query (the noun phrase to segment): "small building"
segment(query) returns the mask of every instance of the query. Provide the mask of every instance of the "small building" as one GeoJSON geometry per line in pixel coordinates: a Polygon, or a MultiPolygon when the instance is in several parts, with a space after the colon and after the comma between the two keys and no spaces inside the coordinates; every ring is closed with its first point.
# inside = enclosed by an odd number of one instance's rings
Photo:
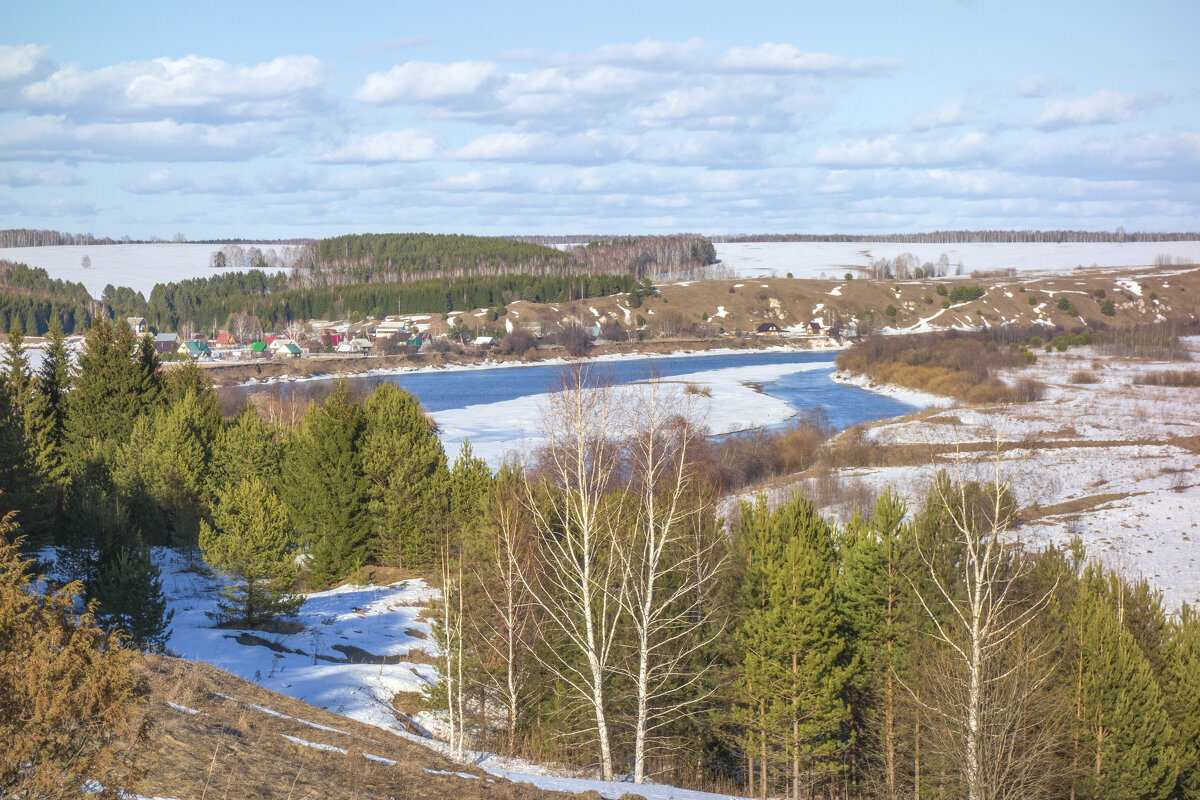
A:
{"type": "Polygon", "coordinates": [[[492,347],[494,344],[494,338],[490,336],[479,336],[474,339],[472,343],[477,347],[484,348],[484,349],[492,347]]]}
{"type": "Polygon", "coordinates": [[[810,333],[815,336],[821,334],[821,323],[816,321],[811,321],[808,325],[810,333]]]}
{"type": "Polygon", "coordinates": [[[368,340],[364,338],[353,338],[342,342],[337,346],[336,351],[340,353],[350,353],[367,354],[372,348],[372,343],[368,340]]]}
{"type": "Polygon", "coordinates": [[[179,337],[177,333],[160,333],[155,335],[154,342],[156,352],[161,355],[175,351],[179,345],[179,337]]]}
{"type": "Polygon", "coordinates": [[[222,347],[231,347],[237,344],[237,341],[233,334],[227,332],[223,332],[218,335],[216,341],[217,346],[222,347]]]}
{"type": "Polygon", "coordinates": [[[208,357],[213,356],[207,342],[187,341],[181,344],[177,350],[178,353],[187,355],[193,358],[208,357]]]}
{"type": "Polygon", "coordinates": [[[399,334],[407,334],[409,327],[409,322],[406,320],[384,320],[377,325],[374,330],[374,339],[387,338],[391,338],[399,334]]]}
{"type": "Polygon", "coordinates": [[[148,327],[145,319],[141,317],[127,317],[126,320],[134,337],[139,337],[148,332],[148,327]]]}
{"type": "Polygon", "coordinates": [[[755,333],[759,335],[774,336],[779,336],[783,333],[777,324],[770,322],[764,322],[756,328],[755,333]]]}
{"type": "Polygon", "coordinates": [[[267,344],[268,349],[275,354],[280,354],[284,352],[289,345],[298,346],[296,342],[290,338],[284,337],[277,337],[279,338],[268,339],[267,344]]]}
{"type": "Polygon", "coordinates": [[[268,343],[259,341],[261,342],[255,342],[250,345],[250,351],[255,354],[260,356],[264,354],[268,347],[268,343]]]}
{"type": "Polygon", "coordinates": [[[299,358],[303,353],[302,349],[295,343],[289,341],[279,348],[275,350],[275,355],[280,357],[291,358],[299,358]]]}

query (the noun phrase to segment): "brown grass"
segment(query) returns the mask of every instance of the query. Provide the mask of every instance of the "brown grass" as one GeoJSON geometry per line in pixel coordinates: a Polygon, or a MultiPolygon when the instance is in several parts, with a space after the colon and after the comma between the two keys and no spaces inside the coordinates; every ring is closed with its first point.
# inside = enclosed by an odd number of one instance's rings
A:
{"type": "Polygon", "coordinates": [[[436,753],[381,730],[315,708],[241,680],[208,665],[146,655],[140,665],[152,688],[148,708],[158,753],[139,792],[143,795],[202,800],[222,798],[419,798],[435,797],[528,799],[573,797],[494,777],[472,767],[455,764],[436,753]],[[331,752],[288,740],[285,736],[346,751],[331,752]],[[292,718],[281,718],[252,708],[256,704],[292,718]],[[167,705],[168,701],[200,713],[190,714],[167,705]],[[392,765],[369,759],[364,753],[397,762],[392,765]],[[315,728],[305,722],[326,726],[333,731],[315,728]],[[475,779],[459,777],[453,773],[470,773],[475,779]]]}
{"type": "Polygon", "coordinates": [[[1095,376],[1091,371],[1085,370],[1078,370],[1071,375],[1069,379],[1070,383],[1075,384],[1095,384],[1097,381],[1095,376]]]}
{"type": "Polygon", "coordinates": [[[1134,384],[1141,385],[1189,388],[1200,387],[1200,371],[1166,370],[1141,374],[1135,377],[1134,384]]]}

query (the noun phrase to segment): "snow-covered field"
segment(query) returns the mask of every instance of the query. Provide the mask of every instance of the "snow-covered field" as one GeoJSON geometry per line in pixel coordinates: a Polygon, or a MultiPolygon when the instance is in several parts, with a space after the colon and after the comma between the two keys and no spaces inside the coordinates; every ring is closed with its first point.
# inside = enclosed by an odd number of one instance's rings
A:
{"type": "MultiPolygon", "coordinates": [[[[210,266],[210,256],[222,248],[215,244],[177,243],[133,244],[0,248],[0,259],[44,268],[51,278],[83,283],[93,297],[99,298],[106,285],[130,287],[148,297],[155,284],[212,275],[224,271],[236,271],[235,266],[221,271],[210,266]],[[84,254],[91,259],[91,266],[85,269],[80,265],[84,254]]],[[[256,246],[265,251],[273,246],[279,253],[283,246],[243,244],[243,249],[256,246]]]]}
{"type": "MultiPolygon", "coordinates": [[[[1200,460],[1195,443],[1200,431],[1200,389],[1135,385],[1133,380],[1140,372],[1200,370],[1200,339],[1191,339],[1192,362],[1150,362],[1102,356],[1087,348],[1073,348],[1065,353],[1038,353],[1038,362],[1013,377],[1038,379],[1048,386],[1043,401],[1028,404],[967,409],[953,407],[923,419],[882,422],[870,429],[870,440],[882,444],[950,445],[994,440],[1031,442],[1032,446],[1001,457],[1002,471],[1013,476],[1017,499],[1023,506],[1038,505],[1033,521],[1021,528],[1021,537],[1037,542],[1065,543],[1078,534],[1090,555],[1131,576],[1143,576],[1163,592],[1168,611],[1176,611],[1181,603],[1200,604],[1200,460]],[[1096,383],[1072,384],[1070,376],[1079,371],[1090,371],[1096,383]]],[[[934,472],[931,466],[842,470],[842,478],[866,482],[877,490],[892,486],[913,506],[921,501],[934,472]]],[[[991,468],[988,455],[970,454],[961,459],[968,475],[991,468]]]]}
{"type": "Polygon", "coordinates": [[[1060,272],[1082,267],[1134,267],[1154,265],[1159,255],[1168,255],[1175,261],[1200,263],[1200,241],[1179,242],[1078,243],[1009,243],[915,244],[871,242],[742,242],[714,244],[717,256],[729,271],[739,277],[784,277],[790,272],[796,278],[820,278],[837,279],[853,268],[866,267],[871,260],[884,257],[891,259],[910,252],[922,263],[937,263],[943,253],[948,257],[951,275],[960,262],[965,272],[1013,268],[1022,272],[1060,272]]]}

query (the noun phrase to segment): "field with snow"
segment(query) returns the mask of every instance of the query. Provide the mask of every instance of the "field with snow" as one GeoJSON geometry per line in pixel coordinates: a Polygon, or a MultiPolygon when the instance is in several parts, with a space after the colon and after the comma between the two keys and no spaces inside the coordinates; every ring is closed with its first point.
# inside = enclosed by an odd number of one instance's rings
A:
{"type": "Polygon", "coordinates": [[[1078,243],[1003,243],[917,244],[866,242],[744,242],[714,244],[717,256],[730,273],[739,277],[785,277],[790,271],[795,278],[839,278],[849,270],[866,267],[872,259],[893,258],[906,253],[914,254],[921,263],[937,263],[943,253],[948,257],[952,275],[960,262],[966,275],[975,270],[1015,269],[1021,272],[1060,272],[1082,267],[1137,267],[1154,265],[1158,255],[1167,255],[1177,262],[1200,263],[1200,241],[1178,242],[1078,243]]]}
{"type": "MultiPolygon", "coordinates": [[[[220,271],[210,266],[210,255],[221,249],[219,245],[190,243],[148,243],[136,244],[0,248],[0,259],[44,268],[51,278],[83,283],[93,297],[99,298],[107,284],[130,287],[148,297],[155,284],[209,276],[224,271],[237,271],[234,266],[220,271]],[[91,266],[85,269],[80,264],[84,254],[91,258],[91,266]]],[[[281,251],[281,245],[258,245],[264,252],[271,247],[281,251]]],[[[256,245],[244,243],[243,249],[256,245]]]]}
{"type": "Polygon", "coordinates": [[[986,479],[995,462],[990,453],[968,450],[974,444],[999,441],[1026,445],[1001,455],[1001,472],[1012,479],[1018,502],[1027,509],[1027,522],[1017,534],[1031,543],[1064,543],[1079,535],[1091,556],[1131,576],[1143,576],[1163,592],[1167,611],[1176,611],[1182,602],[1200,605],[1200,416],[1200,389],[1138,385],[1133,380],[1144,372],[1200,370],[1200,338],[1188,340],[1193,362],[1154,362],[1097,355],[1091,348],[1072,348],[1065,353],[1038,353],[1038,363],[1009,376],[1010,380],[1033,378],[1046,384],[1045,399],[1030,404],[940,409],[905,419],[875,423],[865,434],[872,444],[911,446],[916,456],[908,466],[844,469],[838,475],[843,482],[863,484],[875,493],[891,486],[912,506],[920,502],[937,468],[960,469],[968,479],[986,479]],[[1089,372],[1095,383],[1073,383],[1072,375],[1089,372]],[[960,444],[964,449],[956,459],[953,452],[960,444]]]}

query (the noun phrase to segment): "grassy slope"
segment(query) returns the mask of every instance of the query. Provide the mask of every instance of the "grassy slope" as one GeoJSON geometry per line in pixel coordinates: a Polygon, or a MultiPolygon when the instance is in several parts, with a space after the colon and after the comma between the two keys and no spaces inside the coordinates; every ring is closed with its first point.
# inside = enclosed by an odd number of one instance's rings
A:
{"type": "Polygon", "coordinates": [[[454,764],[435,752],[378,729],[314,707],[234,677],[210,665],[147,655],[140,663],[151,689],[145,711],[151,723],[152,754],[147,778],[138,793],[146,797],[195,798],[411,798],[441,797],[527,800],[576,797],[495,778],[477,769],[454,764]],[[346,750],[345,754],[295,743],[284,736],[346,750]],[[394,765],[366,758],[363,753],[395,761],[394,765]],[[288,715],[291,719],[272,715],[253,706],[288,715]],[[169,703],[200,712],[196,714],[174,708],[169,703]],[[322,730],[299,720],[333,729],[322,730]],[[474,780],[453,773],[475,774],[474,780]]]}

